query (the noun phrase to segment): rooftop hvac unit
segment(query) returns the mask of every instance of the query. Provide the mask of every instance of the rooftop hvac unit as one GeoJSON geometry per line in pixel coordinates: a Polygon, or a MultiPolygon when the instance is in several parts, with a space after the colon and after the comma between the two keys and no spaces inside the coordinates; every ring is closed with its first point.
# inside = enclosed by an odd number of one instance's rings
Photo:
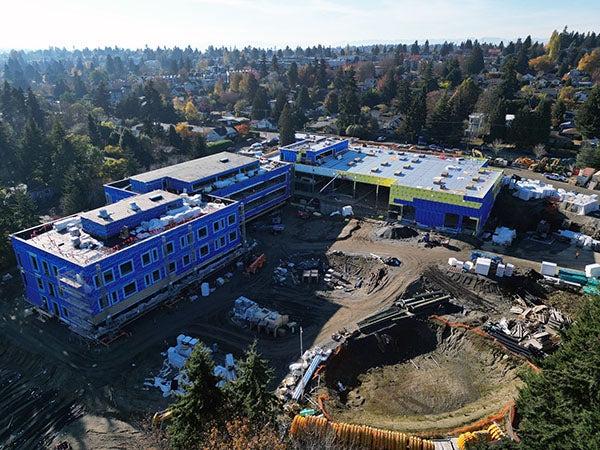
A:
{"type": "Polygon", "coordinates": [[[441,177],[449,177],[449,173],[446,171],[445,171],[441,173],[441,177]]]}
{"type": "Polygon", "coordinates": [[[225,157],[223,158],[222,158],[218,161],[222,163],[227,163],[229,162],[229,158],[225,157]]]}
{"type": "Polygon", "coordinates": [[[135,211],[139,211],[140,209],[136,202],[130,202],[130,204],[129,205],[131,210],[135,211]]]}
{"type": "Polygon", "coordinates": [[[351,166],[355,166],[356,163],[353,161],[349,161],[347,164],[347,165],[353,167],[351,166]]]}
{"type": "Polygon", "coordinates": [[[471,179],[473,180],[471,181],[478,182],[482,181],[481,177],[477,176],[475,176],[471,179]]]}
{"type": "Polygon", "coordinates": [[[108,220],[110,217],[109,213],[108,213],[107,209],[102,208],[102,209],[99,210],[98,215],[101,218],[108,220]]]}
{"type": "Polygon", "coordinates": [[[380,172],[380,169],[376,167],[374,167],[369,170],[373,173],[377,173],[380,172]]]}
{"type": "Polygon", "coordinates": [[[416,158],[411,160],[413,163],[420,163],[420,159],[416,158]]]}
{"type": "Polygon", "coordinates": [[[405,152],[398,152],[398,155],[402,155],[401,156],[405,155],[405,152]]]}
{"type": "Polygon", "coordinates": [[[433,180],[433,184],[439,185],[443,185],[444,183],[444,181],[442,177],[434,177],[433,180]]]}
{"type": "Polygon", "coordinates": [[[81,244],[81,242],[80,237],[76,236],[72,236],[71,239],[71,243],[74,248],[79,248],[81,244]]]}
{"type": "Polygon", "coordinates": [[[411,169],[412,167],[410,163],[406,164],[404,164],[403,167],[405,169],[411,169]]]}
{"type": "Polygon", "coordinates": [[[418,157],[421,158],[426,158],[426,155],[424,154],[419,154],[418,157]]]}
{"type": "Polygon", "coordinates": [[[398,176],[402,176],[403,172],[401,171],[397,171],[393,173],[395,174],[393,175],[398,176]]]}
{"type": "Polygon", "coordinates": [[[477,187],[475,185],[471,184],[470,184],[466,186],[466,189],[471,190],[477,190],[477,187]]]}
{"type": "Polygon", "coordinates": [[[387,167],[391,165],[390,162],[386,161],[384,162],[383,163],[382,161],[381,166],[387,167]]]}
{"type": "Polygon", "coordinates": [[[352,160],[356,163],[360,162],[361,160],[361,158],[357,158],[359,157],[355,158],[352,160]]]}

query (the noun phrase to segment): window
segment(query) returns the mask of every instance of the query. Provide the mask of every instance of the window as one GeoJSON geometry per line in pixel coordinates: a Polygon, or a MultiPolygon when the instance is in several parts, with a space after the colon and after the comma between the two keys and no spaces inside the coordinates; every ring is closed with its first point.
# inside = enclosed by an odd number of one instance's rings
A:
{"type": "Polygon", "coordinates": [[[33,255],[30,255],[30,260],[33,267],[35,271],[39,270],[39,267],[37,257],[33,255]]]}
{"type": "Polygon", "coordinates": [[[130,260],[126,262],[119,265],[119,267],[120,275],[123,276],[127,275],[133,272],[133,262],[130,260]]]}
{"type": "Polygon", "coordinates": [[[123,287],[123,293],[125,298],[130,296],[136,292],[137,290],[136,282],[134,281],[131,282],[123,287]]]}
{"type": "Polygon", "coordinates": [[[152,274],[152,278],[154,283],[155,283],[160,280],[160,270],[156,269],[158,270],[153,271],[152,274]]]}
{"type": "Polygon", "coordinates": [[[48,301],[47,297],[43,296],[41,296],[42,303],[42,307],[45,309],[49,311],[48,301]]]}
{"type": "Polygon", "coordinates": [[[152,254],[152,261],[155,262],[158,260],[158,249],[154,248],[153,248],[151,252],[152,254]]]}
{"type": "Polygon", "coordinates": [[[55,277],[58,277],[58,270],[57,266],[53,265],[52,266],[52,270],[55,277]]]}
{"type": "Polygon", "coordinates": [[[145,286],[147,287],[152,285],[152,281],[151,274],[146,274],[144,277],[145,286]]]}
{"type": "Polygon", "coordinates": [[[183,259],[182,257],[183,266],[186,266],[190,264],[190,256],[188,255],[184,255],[183,259]]]}
{"type": "Polygon", "coordinates": [[[236,215],[235,214],[231,214],[227,217],[227,221],[228,225],[233,225],[235,223],[236,219],[236,215]]]}
{"type": "Polygon", "coordinates": [[[210,245],[206,244],[201,247],[200,248],[200,257],[205,257],[209,252],[209,246],[210,245]]]}
{"type": "Polygon", "coordinates": [[[49,282],[48,284],[49,292],[50,296],[56,297],[54,296],[56,296],[55,288],[53,284],[49,282]]]}
{"type": "Polygon", "coordinates": [[[173,253],[174,251],[174,247],[173,242],[167,242],[165,248],[166,250],[166,254],[169,255],[173,253]]]}
{"type": "Polygon", "coordinates": [[[117,302],[118,300],[118,293],[117,291],[113,291],[111,294],[111,303],[113,304],[117,302]]]}
{"type": "Polygon", "coordinates": [[[170,262],[168,265],[168,269],[169,273],[174,273],[176,270],[176,263],[174,262],[170,262]]]}
{"type": "Polygon", "coordinates": [[[112,269],[109,269],[105,271],[104,270],[103,275],[104,283],[107,284],[112,283],[110,282],[114,281],[114,273],[112,269]]]}
{"type": "Polygon", "coordinates": [[[43,291],[44,289],[44,287],[42,279],[39,277],[36,278],[36,279],[38,287],[39,290],[43,291]]]}
{"type": "Polygon", "coordinates": [[[151,263],[151,256],[150,252],[145,252],[147,253],[142,254],[142,265],[145,266],[146,266],[151,263]]]}
{"type": "Polygon", "coordinates": [[[220,231],[223,227],[224,229],[224,219],[220,219],[220,220],[213,222],[213,231],[216,232],[220,231]]]}
{"type": "Polygon", "coordinates": [[[99,305],[100,309],[103,309],[109,306],[109,304],[108,297],[105,295],[101,295],[99,301],[99,305]]]}
{"type": "Polygon", "coordinates": [[[197,230],[197,236],[199,240],[207,237],[208,233],[207,227],[205,225],[197,230]]]}
{"type": "Polygon", "coordinates": [[[50,274],[49,270],[49,266],[47,262],[43,260],[42,261],[42,265],[44,274],[47,276],[51,275],[50,274]]]}
{"type": "Polygon", "coordinates": [[[180,248],[184,248],[188,246],[192,243],[193,238],[192,233],[188,233],[185,235],[180,237],[180,248]]]}
{"type": "Polygon", "coordinates": [[[66,307],[62,307],[62,314],[64,318],[68,318],[69,316],[69,312],[67,308],[66,307]]]}
{"type": "Polygon", "coordinates": [[[237,230],[236,230],[229,232],[229,242],[232,242],[236,240],[237,238],[237,230]]]}
{"type": "Polygon", "coordinates": [[[93,280],[94,280],[94,284],[96,287],[100,287],[101,286],[100,277],[99,275],[94,275],[93,280]]]}
{"type": "Polygon", "coordinates": [[[226,240],[225,236],[222,236],[220,237],[214,241],[214,245],[216,251],[217,250],[225,246],[226,244],[226,240]]]}

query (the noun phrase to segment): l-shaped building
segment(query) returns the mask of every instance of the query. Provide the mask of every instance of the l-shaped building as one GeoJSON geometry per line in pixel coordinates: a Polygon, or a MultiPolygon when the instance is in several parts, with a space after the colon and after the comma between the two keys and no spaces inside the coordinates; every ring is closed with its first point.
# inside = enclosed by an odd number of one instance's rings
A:
{"type": "Polygon", "coordinates": [[[21,231],[11,236],[27,299],[34,306],[59,318],[80,335],[91,338],[99,338],[112,332],[173,295],[190,282],[199,280],[230,263],[245,251],[245,222],[282,204],[291,196],[292,165],[225,152],[141,174],[104,186],[107,206],[21,231]]]}

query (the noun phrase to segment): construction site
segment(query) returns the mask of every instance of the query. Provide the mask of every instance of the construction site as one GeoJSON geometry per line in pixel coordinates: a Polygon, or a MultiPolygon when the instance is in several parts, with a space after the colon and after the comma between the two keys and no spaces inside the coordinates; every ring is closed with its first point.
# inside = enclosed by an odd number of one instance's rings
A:
{"type": "MultiPolygon", "coordinates": [[[[473,433],[483,433],[488,440],[512,433],[515,397],[520,385],[518,373],[560,346],[560,333],[570,322],[585,294],[596,292],[600,273],[595,244],[584,239],[593,219],[566,211],[549,195],[528,201],[511,194],[510,181],[504,181],[501,172],[487,171],[482,161],[467,164],[468,184],[480,183],[476,195],[464,186],[467,205],[457,205],[459,194],[444,192],[443,182],[432,184],[435,200],[418,199],[424,194],[392,184],[390,200],[383,205],[365,199],[384,194],[379,186],[321,172],[307,180],[307,168],[295,171],[293,183],[310,183],[313,197],[302,189],[248,221],[241,217],[230,224],[246,242],[242,251],[166,295],[166,299],[119,327],[118,332],[92,339],[65,326],[64,322],[25,303],[19,276],[0,285],[0,373],[6,381],[0,389],[0,441],[6,449],[46,448],[67,443],[72,448],[152,448],[152,414],[167,410],[185,380],[179,371],[194,344],[201,341],[211,348],[225,380],[234,379],[235,361],[256,338],[260,353],[269,360],[277,375],[273,388],[283,404],[293,435],[301,437],[306,430],[340,430],[339,439],[360,440],[362,448],[422,448],[457,449],[473,433]],[[427,214],[428,203],[445,199],[450,205],[427,214]],[[532,211],[518,222],[512,207],[532,211]]],[[[436,156],[414,156],[415,160],[437,172],[436,156]]],[[[385,153],[357,158],[375,158],[382,171],[388,170],[382,159],[397,156],[385,153]]],[[[222,199],[222,205],[243,216],[244,207],[222,199]]],[[[328,144],[320,144],[319,151],[339,151],[328,144]]],[[[440,171],[453,162],[443,158],[440,171]]],[[[451,190],[464,189],[457,179],[451,190]]]]}

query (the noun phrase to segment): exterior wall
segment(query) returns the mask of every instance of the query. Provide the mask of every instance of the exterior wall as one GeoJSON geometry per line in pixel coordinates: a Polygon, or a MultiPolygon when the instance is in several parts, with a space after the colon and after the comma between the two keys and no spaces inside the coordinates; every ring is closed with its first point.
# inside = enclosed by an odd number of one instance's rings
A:
{"type": "Polygon", "coordinates": [[[242,245],[241,214],[241,207],[239,203],[233,203],[214,213],[195,219],[119,251],[99,261],[84,267],[79,266],[35,247],[20,238],[12,237],[13,247],[24,279],[26,297],[31,304],[47,311],[52,314],[58,314],[63,321],[75,325],[73,311],[74,305],[81,304],[82,298],[90,312],[89,321],[95,324],[101,323],[109,314],[113,317],[126,307],[131,306],[126,300],[133,299],[138,303],[161,287],[167,286],[171,280],[213,259],[217,259],[242,245]],[[65,289],[60,289],[63,285],[58,278],[65,273],[80,274],[85,286],[83,297],[74,296],[65,289]],[[129,261],[132,261],[132,271],[121,276],[118,266],[129,261]],[[123,288],[135,281],[136,291],[126,296],[123,288]],[[112,271],[112,279],[105,283],[103,273],[112,271]],[[187,236],[191,232],[192,238],[188,245],[185,240],[182,247],[181,238],[187,236]],[[142,256],[150,251],[148,264],[144,265],[142,256]],[[173,243],[173,253],[167,254],[167,243],[173,243]],[[207,231],[206,236],[199,236],[197,231],[205,227],[207,231]],[[217,232],[212,225],[219,221],[223,226],[217,232]],[[160,277],[155,281],[152,276],[157,269],[160,277]],[[31,256],[36,258],[38,265],[37,270],[33,264],[31,256]],[[175,263],[174,271],[170,271],[169,263],[175,263]],[[50,283],[54,286],[54,295],[50,294],[50,283]],[[48,274],[44,269],[44,261],[48,266],[48,274]],[[208,250],[205,254],[203,249],[208,245],[208,250]],[[38,285],[38,278],[41,282],[41,289],[38,285]],[[187,255],[189,262],[184,261],[187,255]],[[44,305],[44,297],[48,301],[44,305]]]}
{"type": "Polygon", "coordinates": [[[292,165],[286,165],[265,173],[215,191],[212,194],[218,197],[232,198],[243,203],[245,208],[245,217],[249,219],[285,201],[291,196],[292,190],[292,165]],[[260,200],[276,192],[281,193],[265,202],[260,200]]]}
{"type": "Polygon", "coordinates": [[[13,248],[17,259],[17,264],[23,278],[26,298],[31,304],[52,314],[58,313],[59,317],[69,323],[68,311],[65,315],[64,307],[68,309],[69,303],[65,303],[60,293],[58,275],[68,270],[80,270],[80,267],[62,258],[27,244],[27,242],[13,236],[11,239],[13,248]],[[37,269],[33,266],[32,257],[36,259],[38,265],[37,269]],[[38,285],[38,278],[41,282],[41,289],[38,285]],[[48,271],[44,268],[48,265],[48,271]],[[43,303],[46,298],[46,304],[43,303]]]}
{"type": "Polygon", "coordinates": [[[123,199],[132,197],[138,195],[136,192],[129,191],[112,186],[108,185],[104,185],[104,189],[106,204],[111,204],[123,199]]]}

